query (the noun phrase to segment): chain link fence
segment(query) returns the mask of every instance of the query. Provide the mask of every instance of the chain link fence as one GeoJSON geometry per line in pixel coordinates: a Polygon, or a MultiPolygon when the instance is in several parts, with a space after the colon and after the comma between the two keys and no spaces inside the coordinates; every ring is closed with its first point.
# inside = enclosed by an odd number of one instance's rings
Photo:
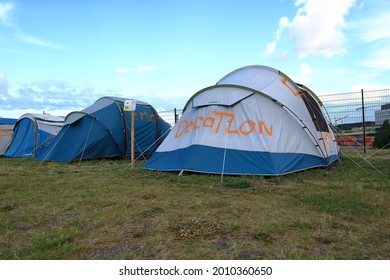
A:
{"type": "Polygon", "coordinates": [[[172,126],[174,125],[181,116],[183,111],[182,109],[177,109],[175,108],[174,110],[164,111],[159,111],[158,113],[160,117],[172,126]]]}
{"type": "Polygon", "coordinates": [[[386,119],[390,120],[390,89],[378,90],[372,90],[366,91],[362,89],[361,91],[335,94],[329,95],[322,95],[320,98],[326,110],[335,129],[338,142],[340,146],[359,147],[371,147],[376,133],[379,131],[386,119]]]}

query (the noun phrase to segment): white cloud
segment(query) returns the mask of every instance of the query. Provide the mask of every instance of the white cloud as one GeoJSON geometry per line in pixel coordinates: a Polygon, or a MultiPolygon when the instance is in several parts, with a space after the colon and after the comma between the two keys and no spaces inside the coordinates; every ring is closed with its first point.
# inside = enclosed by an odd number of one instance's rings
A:
{"type": "Polygon", "coordinates": [[[12,3],[6,2],[8,3],[0,3],[0,24],[10,27],[14,27],[14,26],[11,21],[10,22],[9,15],[10,11],[14,8],[14,5],[12,3]]]}
{"type": "Polygon", "coordinates": [[[282,54],[278,54],[274,55],[276,51],[277,43],[280,39],[282,34],[285,29],[290,28],[291,25],[287,17],[281,17],[279,21],[279,27],[277,31],[275,32],[274,36],[274,40],[266,45],[266,48],[263,55],[268,56],[273,55],[273,58],[277,59],[282,59],[286,57],[287,55],[287,51],[283,51],[282,54]]]}
{"type": "Polygon", "coordinates": [[[345,17],[349,11],[355,4],[355,0],[298,0],[294,3],[298,8],[295,17],[290,21],[287,17],[282,17],[279,22],[279,27],[274,36],[275,44],[280,40],[285,30],[289,32],[290,37],[294,43],[295,49],[301,59],[311,55],[321,55],[329,58],[335,55],[343,55],[346,51],[344,47],[345,37],[343,31],[345,27],[345,17]]]}
{"type": "Polygon", "coordinates": [[[348,73],[348,70],[344,68],[336,68],[338,69],[334,69],[333,73],[335,73],[337,75],[344,75],[348,73]]]}
{"type": "Polygon", "coordinates": [[[386,71],[390,70],[390,28],[390,18],[388,12],[390,8],[389,2],[384,3],[382,2],[379,6],[374,8],[370,7],[367,10],[367,16],[351,24],[351,28],[356,30],[359,41],[368,47],[368,50],[360,55],[361,58],[360,65],[364,67],[376,69],[380,71],[386,71]]]}
{"type": "Polygon", "coordinates": [[[5,99],[8,92],[8,83],[6,75],[4,73],[0,72],[0,99],[5,99]]]}
{"type": "Polygon", "coordinates": [[[383,39],[390,39],[390,18],[388,14],[384,14],[382,15],[376,15],[371,18],[367,18],[357,23],[356,23],[355,27],[359,29],[360,33],[361,40],[366,43],[374,42],[383,39]]]}
{"type": "Polygon", "coordinates": [[[288,51],[286,50],[283,51],[278,54],[279,55],[274,56],[274,59],[277,60],[283,60],[287,58],[288,56],[288,51]]]}
{"type": "Polygon", "coordinates": [[[279,21],[279,27],[275,34],[276,41],[277,40],[279,40],[281,36],[281,35],[285,29],[288,29],[292,27],[290,22],[287,17],[281,17],[279,21]]]}
{"type": "Polygon", "coordinates": [[[0,85],[6,82],[7,78],[6,80],[6,75],[2,72],[0,72],[0,85]]]}
{"type": "Polygon", "coordinates": [[[171,70],[174,68],[175,64],[174,60],[170,62],[160,64],[152,65],[138,65],[134,70],[135,74],[139,76],[142,75],[146,74],[153,71],[161,69],[166,70],[171,70]]]}
{"type": "Polygon", "coordinates": [[[272,42],[267,44],[265,52],[265,55],[268,56],[274,53],[276,48],[276,40],[272,41],[272,42]]]}
{"type": "Polygon", "coordinates": [[[5,3],[0,3],[0,24],[1,24],[9,28],[13,31],[13,35],[21,42],[33,45],[52,49],[59,50],[64,50],[66,49],[62,46],[55,44],[43,39],[39,38],[35,36],[29,35],[22,32],[20,27],[15,24],[11,21],[9,16],[11,11],[14,10],[14,4],[9,2],[5,3]]]}
{"type": "Polygon", "coordinates": [[[350,9],[354,4],[354,0],[328,0],[324,1],[308,0],[306,1],[301,1],[296,3],[297,6],[303,4],[304,6],[298,9],[297,14],[291,23],[292,27],[292,36],[295,43],[295,47],[298,53],[300,58],[302,58],[308,55],[317,54],[327,57],[345,53],[344,45],[345,39],[343,29],[345,26],[345,22],[344,18],[350,9]]]}
{"type": "Polygon", "coordinates": [[[389,1],[385,0],[378,0],[374,3],[369,2],[361,8],[361,13],[364,13],[364,16],[359,17],[356,21],[349,24],[351,29],[357,30],[360,41],[364,43],[371,43],[380,40],[386,39],[390,39],[390,20],[389,13],[390,5],[389,1]]]}
{"type": "Polygon", "coordinates": [[[116,67],[115,70],[117,73],[128,73],[129,71],[129,69],[128,68],[120,67],[116,67]]]}
{"type": "Polygon", "coordinates": [[[364,67],[370,68],[374,68],[387,71],[390,70],[390,55],[389,57],[390,51],[390,41],[387,45],[380,48],[376,49],[369,54],[367,58],[362,61],[361,64],[364,67]]]}
{"type": "Polygon", "coordinates": [[[30,83],[9,87],[7,83],[1,82],[1,85],[5,84],[6,88],[1,91],[0,97],[2,101],[0,104],[0,111],[25,110],[36,110],[40,111],[45,110],[80,110],[92,104],[100,97],[105,95],[106,92],[98,92],[95,88],[88,85],[77,86],[69,84],[68,82],[52,80],[41,80],[30,83]]]}
{"type": "Polygon", "coordinates": [[[135,70],[136,75],[143,75],[150,72],[160,68],[160,66],[156,65],[139,65],[135,70]]]}
{"type": "Polygon", "coordinates": [[[25,43],[29,44],[43,47],[58,50],[65,50],[65,48],[61,46],[54,44],[43,39],[32,36],[18,32],[14,34],[19,40],[25,43]]]}
{"type": "Polygon", "coordinates": [[[302,63],[300,68],[300,72],[299,76],[291,74],[290,73],[290,78],[295,82],[304,84],[310,82],[310,77],[312,73],[312,69],[310,65],[306,63],[302,63]]]}
{"type": "Polygon", "coordinates": [[[309,64],[305,63],[302,63],[301,68],[301,72],[302,76],[306,77],[310,76],[310,75],[312,71],[312,69],[309,64]]]}

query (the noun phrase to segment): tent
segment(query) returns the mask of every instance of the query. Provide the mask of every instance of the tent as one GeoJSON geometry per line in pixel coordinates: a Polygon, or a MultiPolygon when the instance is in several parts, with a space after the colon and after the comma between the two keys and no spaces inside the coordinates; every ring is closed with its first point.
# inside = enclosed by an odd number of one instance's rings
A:
{"type": "MultiPolygon", "coordinates": [[[[67,115],[62,129],[43,154],[36,158],[40,160],[67,162],[86,159],[109,157],[128,157],[131,153],[131,116],[130,112],[124,110],[124,103],[127,99],[107,96],[99,99],[92,105],[81,111],[72,112],[67,115]]],[[[161,119],[154,108],[150,105],[141,101],[136,101],[136,108],[134,122],[134,154],[146,157],[153,153],[164,138],[171,126],[161,119]]]]}
{"type": "Polygon", "coordinates": [[[326,167],[338,160],[339,150],[333,133],[322,111],[322,105],[318,97],[309,89],[303,85],[294,83],[290,78],[281,72],[272,68],[263,66],[248,66],[236,70],[223,77],[217,84],[201,90],[192,96],[185,105],[182,116],[161,145],[143,167],[147,169],[166,171],[189,171],[220,174],[248,174],[272,176],[285,174],[316,167],[326,167]]]}
{"type": "Polygon", "coordinates": [[[17,121],[14,127],[12,139],[6,151],[4,152],[4,156],[13,158],[18,157],[32,157],[40,155],[59,131],[61,129],[64,119],[63,117],[53,116],[46,114],[36,114],[28,113],[21,116],[17,121]]]}
{"type": "Polygon", "coordinates": [[[10,143],[12,138],[13,133],[13,129],[17,119],[9,118],[0,118],[0,155],[3,155],[10,143]]]}

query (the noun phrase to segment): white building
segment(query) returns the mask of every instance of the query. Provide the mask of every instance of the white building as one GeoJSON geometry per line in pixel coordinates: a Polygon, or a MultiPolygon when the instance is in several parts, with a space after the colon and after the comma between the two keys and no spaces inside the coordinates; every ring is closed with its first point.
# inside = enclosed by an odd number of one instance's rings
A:
{"type": "Polygon", "coordinates": [[[376,128],[381,128],[385,120],[390,120],[390,103],[386,104],[381,106],[381,110],[375,111],[375,124],[376,128]]]}

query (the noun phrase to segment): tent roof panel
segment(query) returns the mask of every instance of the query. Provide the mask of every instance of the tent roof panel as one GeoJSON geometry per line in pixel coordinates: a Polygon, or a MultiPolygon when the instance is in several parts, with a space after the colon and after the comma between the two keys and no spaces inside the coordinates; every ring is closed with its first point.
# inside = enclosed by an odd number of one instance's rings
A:
{"type": "Polygon", "coordinates": [[[257,65],[253,65],[240,68],[233,71],[222,78],[217,84],[232,84],[244,86],[255,89],[266,94],[279,101],[285,103],[292,97],[299,95],[299,87],[286,75],[280,71],[269,67],[257,65]]]}
{"type": "MultiPolygon", "coordinates": [[[[68,124],[72,123],[78,120],[84,116],[87,115],[92,115],[96,112],[114,103],[124,103],[124,101],[128,100],[131,98],[114,97],[110,96],[106,96],[100,98],[94,103],[90,106],[86,108],[81,111],[76,111],[69,113],[66,117],[65,125],[68,124]]],[[[136,104],[140,106],[152,106],[148,104],[148,103],[136,100],[136,104]]],[[[119,104],[118,107],[119,109],[119,104]]]]}
{"type": "Polygon", "coordinates": [[[63,122],[64,120],[64,118],[62,117],[49,115],[47,114],[31,113],[27,113],[23,115],[17,120],[20,121],[21,119],[28,118],[34,121],[36,119],[37,119],[49,122],[63,122]]]}
{"type": "Polygon", "coordinates": [[[207,106],[212,105],[231,106],[246,98],[255,93],[245,88],[235,88],[233,91],[232,88],[228,86],[222,87],[210,87],[207,94],[200,94],[194,97],[192,101],[192,107],[196,108],[197,107],[207,106]]]}
{"type": "Polygon", "coordinates": [[[12,125],[16,123],[17,119],[9,118],[0,118],[0,124],[7,124],[12,125]]]}

